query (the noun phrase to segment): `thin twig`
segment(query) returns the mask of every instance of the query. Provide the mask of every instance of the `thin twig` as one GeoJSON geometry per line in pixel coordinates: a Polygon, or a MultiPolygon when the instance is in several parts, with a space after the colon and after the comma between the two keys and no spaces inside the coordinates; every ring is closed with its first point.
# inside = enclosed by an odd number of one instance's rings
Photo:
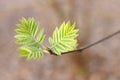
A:
{"type": "Polygon", "coordinates": [[[93,43],[86,45],[78,49],[71,51],[62,53],[62,54],[66,54],[76,52],[81,52],[87,49],[100,43],[111,38],[112,37],[120,33],[120,29],[119,31],[117,31],[114,33],[110,35],[109,35],[106,37],[93,43]]]}

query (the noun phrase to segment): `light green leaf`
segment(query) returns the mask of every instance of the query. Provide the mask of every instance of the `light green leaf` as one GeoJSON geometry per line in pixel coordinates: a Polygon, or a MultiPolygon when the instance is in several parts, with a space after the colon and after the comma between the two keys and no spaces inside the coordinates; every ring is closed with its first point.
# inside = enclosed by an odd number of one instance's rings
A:
{"type": "Polygon", "coordinates": [[[44,39],[45,39],[44,30],[43,28],[38,34],[36,38],[39,43],[43,43],[44,39]]]}
{"type": "Polygon", "coordinates": [[[26,48],[21,47],[23,48],[21,48],[18,50],[22,53],[18,56],[24,57],[28,55],[28,54],[32,52],[28,49],[26,48]]]}
{"type": "Polygon", "coordinates": [[[63,22],[60,27],[61,28],[56,27],[55,31],[53,32],[53,36],[49,38],[49,42],[51,46],[50,49],[58,55],[61,55],[61,53],[71,51],[75,49],[76,49],[76,48],[78,44],[77,43],[77,39],[76,39],[78,35],[79,34],[77,34],[79,30],[77,29],[75,29],[75,23],[71,25],[70,21],[66,22],[68,23],[63,22]]]}
{"type": "Polygon", "coordinates": [[[21,48],[19,49],[21,53],[20,56],[25,57],[23,56],[27,57],[27,60],[34,59],[38,59],[42,57],[43,55],[43,51],[42,46],[41,48],[43,42],[45,38],[44,31],[43,29],[38,32],[39,24],[40,23],[38,23],[33,19],[35,18],[29,18],[27,19],[23,18],[19,21],[21,22],[20,24],[16,24],[17,27],[19,27],[15,30],[17,34],[15,37],[17,40],[15,41],[19,44],[21,44],[21,48]]]}

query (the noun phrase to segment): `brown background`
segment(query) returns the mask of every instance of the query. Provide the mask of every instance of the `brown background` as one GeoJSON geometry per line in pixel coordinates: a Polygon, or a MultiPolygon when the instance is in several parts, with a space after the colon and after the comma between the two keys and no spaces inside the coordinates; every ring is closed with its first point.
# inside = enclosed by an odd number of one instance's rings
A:
{"type": "Polygon", "coordinates": [[[45,28],[45,32],[47,35],[45,42],[45,45],[49,46],[48,42],[47,41],[48,37],[52,35],[52,33],[56,26],[58,26],[64,21],[70,20],[72,22],[76,21],[77,25],[77,28],[79,28],[79,37],[78,39],[79,43],[79,47],[98,40],[120,29],[120,0],[0,0],[0,80],[120,80],[120,35],[117,35],[110,39],[100,44],[90,48],[81,53],[64,55],[62,56],[57,56],[59,57],[48,55],[46,54],[42,59],[38,60],[26,61],[25,58],[21,58],[17,55],[20,53],[16,50],[19,46],[15,43],[14,35],[15,35],[14,29],[15,31],[16,27],[15,24],[23,17],[34,17],[36,20],[40,22],[41,26],[45,28]]]}

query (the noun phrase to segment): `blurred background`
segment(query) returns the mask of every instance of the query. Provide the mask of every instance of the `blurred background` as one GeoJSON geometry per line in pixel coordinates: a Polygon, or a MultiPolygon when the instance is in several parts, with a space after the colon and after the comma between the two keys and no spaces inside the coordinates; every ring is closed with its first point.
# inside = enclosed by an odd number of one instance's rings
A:
{"type": "Polygon", "coordinates": [[[27,18],[30,17],[34,17],[36,21],[39,21],[42,28],[44,28],[47,35],[45,42],[45,45],[49,45],[47,41],[48,37],[52,35],[52,33],[56,26],[58,26],[64,21],[70,20],[72,22],[77,22],[76,27],[80,30],[79,33],[78,41],[79,43],[79,47],[83,46],[92,42],[94,42],[106,36],[119,30],[120,30],[120,0],[0,0],[0,80],[120,80],[120,36],[119,34],[110,39],[99,44],[86,50],[81,53],[68,54],[60,56],[44,55],[43,59],[37,60],[26,61],[25,58],[21,58],[17,55],[20,53],[16,50],[19,46],[15,43],[14,35],[16,34],[14,30],[16,29],[16,28],[15,24],[19,22],[19,20],[23,17],[27,18]]]}

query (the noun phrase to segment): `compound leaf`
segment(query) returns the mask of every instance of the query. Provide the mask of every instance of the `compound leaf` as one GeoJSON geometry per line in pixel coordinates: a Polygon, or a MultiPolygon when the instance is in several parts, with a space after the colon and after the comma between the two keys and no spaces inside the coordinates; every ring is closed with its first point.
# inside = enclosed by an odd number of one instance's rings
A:
{"type": "Polygon", "coordinates": [[[75,29],[75,23],[71,25],[70,21],[66,22],[68,23],[63,22],[60,27],[61,28],[56,27],[55,31],[53,32],[53,36],[49,38],[49,42],[51,46],[50,49],[55,53],[58,55],[61,55],[61,53],[74,50],[74,48],[75,50],[78,44],[77,43],[77,39],[75,38],[79,35],[77,34],[79,30],[77,29],[75,29]]]}
{"type": "Polygon", "coordinates": [[[16,41],[17,43],[22,45],[19,50],[21,52],[20,56],[25,57],[23,56],[27,57],[27,60],[34,59],[38,59],[43,56],[43,51],[42,46],[41,48],[43,42],[45,38],[44,30],[43,29],[38,33],[39,24],[36,22],[35,22],[34,18],[29,18],[27,19],[23,18],[19,21],[21,22],[20,24],[16,24],[17,27],[19,27],[15,30],[17,34],[15,37],[17,39],[16,41]]]}

